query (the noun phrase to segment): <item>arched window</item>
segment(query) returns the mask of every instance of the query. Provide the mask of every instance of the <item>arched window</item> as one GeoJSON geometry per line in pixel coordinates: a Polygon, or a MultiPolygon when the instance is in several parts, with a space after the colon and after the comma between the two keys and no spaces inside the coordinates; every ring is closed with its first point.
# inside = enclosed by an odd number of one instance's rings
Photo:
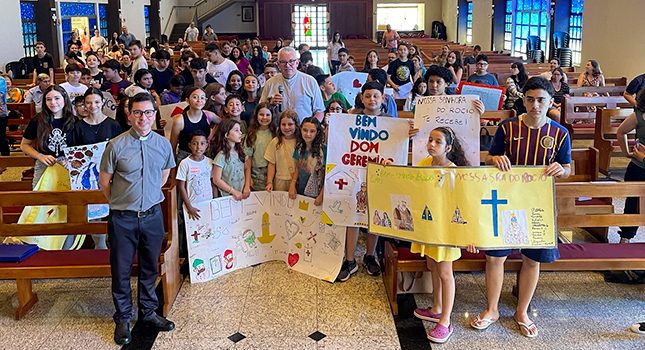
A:
{"type": "Polygon", "coordinates": [[[23,44],[24,52],[25,56],[32,56],[36,53],[35,50],[35,45],[37,41],[36,25],[35,18],[35,2],[31,1],[21,1],[20,4],[21,17],[23,37],[23,44]]]}

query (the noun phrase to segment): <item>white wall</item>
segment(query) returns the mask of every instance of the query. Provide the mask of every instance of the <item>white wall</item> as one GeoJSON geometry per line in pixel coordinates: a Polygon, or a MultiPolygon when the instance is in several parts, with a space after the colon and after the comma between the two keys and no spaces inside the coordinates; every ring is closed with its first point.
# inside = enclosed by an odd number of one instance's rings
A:
{"type": "Polygon", "coordinates": [[[121,0],[121,14],[122,24],[127,26],[130,33],[134,34],[136,38],[144,42],[146,36],[145,34],[144,11],[144,5],[150,5],[150,0],[121,0]]]}
{"type": "Polygon", "coordinates": [[[202,28],[205,28],[209,24],[212,26],[217,34],[234,33],[256,33],[257,29],[257,22],[258,16],[256,2],[254,1],[245,1],[241,2],[236,2],[223,10],[202,24],[202,28]],[[241,17],[241,6],[254,6],[254,22],[242,22],[241,17]]]}
{"type": "Polygon", "coordinates": [[[178,0],[160,0],[160,14],[161,34],[165,34],[169,36],[171,32],[173,27],[177,20],[177,10],[172,11],[173,6],[177,5],[178,0]],[[167,30],[164,33],[164,28],[167,30]]]}
{"type": "Polygon", "coordinates": [[[492,28],[492,0],[477,0],[473,2],[473,34],[472,45],[479,44],[483,50],[491,50],[492,28]]]}
{"type": "Polygon", "coordinates": [[[2,10],[0,13],[0,23],[2,23],[2,35],[0,35],[0,70],[4,71],[5,65],[9,62],[18,60],[24,56],[24,51],[22,46],[23,40],[21,18],[19,1],[2,1],[2,10]]]}
{"type": "Polygon", "coordinates": [[[424,10],[425,14],[424,29],[425,33],[429,35],[431,34],[432,26],[432,22],[438,20],[442,20],[442,0],[373,0],[373,20],[372,31],[375,36],[377,29],[377,4],[381,4],[383,3],[387,4],[396,3],[422,3],[426,5],[424,10]]]}
{"type": "Polygon", "coordinates": [[[458,19],[457,6],[457,0],[442,0],[442,17],[447,33],[447,40],[455,42],[457,38],[457,23],[458,19]]]}
{"type": "Polygon", "coordinates": [[[582,44],[582,66],[589,59],[594,59],[598,61],[606,77],[616,77],[625,76],[630,79],[645,72],[645,43],[639,29],[641,25],[645,11],[645,0],[615,0],[611,1],[599,0],[587,0],[584,2],[582,44]]]}

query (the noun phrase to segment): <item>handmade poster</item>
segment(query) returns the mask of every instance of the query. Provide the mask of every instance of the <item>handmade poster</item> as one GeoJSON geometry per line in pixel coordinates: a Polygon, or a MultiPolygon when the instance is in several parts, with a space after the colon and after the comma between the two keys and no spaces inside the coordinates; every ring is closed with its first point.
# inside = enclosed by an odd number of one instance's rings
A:
{"type": "Polygon", "coordinates": [[[332,76],[332,80],[336,87],[337,91],[342,93],[350,104],[353,106],[355,101],[356,96],[361,92],[362,85],[365,83],[368,75],[367,73],[359,72],[341,72],[332,76]]]}
{"type": "Polygon", "coordinates": [[[394,90],[394,98],[397,99],[406,99],[412,91],[413,87],[413,84],[414,83],[410,82],[399,86],[399,90],[398,91],[394,90]]]}
{"type": "Polygon", "coordinates": [[[461,81],[458,87],[458,92],[463,95],[477,95],[481,99],[485,106],[485,110],[489,111],[496,110],[501,110],[503,107],[503,98],[506,89],[503,87],[493,86],[481,84],[465,82],[461,81]]]}
{"type": "Polygon", "coordinates": [[[344,256],[345,232],[343,227],[321,223],[322,207],[314,205],[314,199],[298,195],[295,200],[288,199],[288,192],[275,191],[271,192],[260,191],[251,193],[250,197],[238,202],[230,196],[194,204],[200,211],[201,219],[192,221],[185,210],[185,223],[189,254],[189,263],[191,282],[204,282],[238,269],[273,260],[283,260],[290,269],[333,283],[340,270],[344,256]]]}
{"type": "MultiPolygon", "coordinates": [[[[108,141],[99,143],[65,148],[66,167],[69,172],[70,186],[71,190],[99,190],[99,171],[101,159],[108,141]]],[[[109,216],[109,204],[93,204],[88,206],[88,220],[98,219],[109,216]]]]}
{"type": "Polygon", "coordinates": [[[184,101],[185,102],[181,102],[173,104],[163,105],[159,107],[160,118],[166,121],[166,124],[164,128],[164,133],[166,138],[170,139],[172,128],[172,123],[173,117],[177,115],[181,115],[183,111],[188,105],[188,103],[184,101]]]}
{"type": "MultiPolygon", "coordinates": [[[[25,206],[18,220],[18,224],[36,224],[65,223],[67,220],[67,206],[46,205],[44,206],[25,206]]],[[[70,178],[67,169],[58,163],[53,166],[47,167],[39,181],[35,186],[34,191],[70,191],[70,178]]],[[[18,237],[19,240],[25,243],[38,245],[40,249],[51,250],[61,250],[67,237],[66,235],[53,236],[52,234],[45,236],[30,236],[18,237]]],[[[71,247],[80,247],[85,237],[84,235],[75,235],[75,240],[71,247]]]]}
{"type": "Polygon", "coordinates": [[[103,114],[113,119],[115,119],[116,115],[116,111],[118,107],[118,105],[109,91],[104,91],[103,94],[104,98],[104,102],[102,110],[103,114]]]}
{"type": "Polygon", "coordinates": [[[329,137],[327,149],[326,170],[324,189],[323,216],[324,222],[345,226],[355,226],[367,228],[368,224],[367,207],[366,170],[368,162],[374,162],[378,163],[383,159],[391,159],[394,164],[406,165],[408,160],[409,132],[409,124],[407,120],[387,117],[377,117],[364,115],[332,114],[330,118],[329,137]]]}
{"type": "Polygon", "coordinates": [[[412,151],[412,164],[415,165],[428,156],[427,145],[429,135],[432,130],[438,127],[449,127],[455,134],[463,148],[470,165],[476,166],[480,164],[480,157],[479,136],[480,130],[479,113],[473,106],[473,101],[479,98],[473,95],[446,95],[442,96],[429,96],[421,98],[417,102],[414,115],[414,126],[419,129],[419,133],[412,139],[413,144],[412,151]]]}
{"type": "Polygon", "coordinates": [[[462,167],[442,168],[387,166],[368,164],[368,186],[369,228],[370,232],[399,239],[433,245],[464,247],[472,243],[481,249],[518,248],[553,248],[557,245],[554,198],[554,177],[544,175],[545,167],[513,167],[509,172],[503,172],[493,167],[462,167]]]}

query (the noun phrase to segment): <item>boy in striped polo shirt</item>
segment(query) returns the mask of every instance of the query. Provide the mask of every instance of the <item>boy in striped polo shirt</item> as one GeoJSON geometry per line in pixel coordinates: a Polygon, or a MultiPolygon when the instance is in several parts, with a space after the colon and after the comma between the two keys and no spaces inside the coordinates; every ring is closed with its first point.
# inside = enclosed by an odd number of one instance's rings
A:
{"type": "MultiPolygon", "coordinates": [[[[571,174],[571,141],[566,128],[549,118],[546,114],[553,102],[554,90],[550,82],[542,77],[533,77],[525,83],[523,100],[528,113],[504,121],[499,125],[486,163],[494,165],[499,169],[506,172],[514,165],[546,165],[545,175],[566,178],[571,174]]],[[[535,291],[539,277],[540,263],[553,262],[559,258],[558,249],[522,249],[522,267],[520,272],[518,304],[514,316],[521,332],[525,336],[531,338],[538,336],[538,328],[528,317],[528,307],[535,291]]],[[[487,308],[471,321],[471,327],[478,329],[486,329],[499,318],[498,305],[504,277],[504,262],[512,250],[486,250],[486,282],[487,308]]]]}

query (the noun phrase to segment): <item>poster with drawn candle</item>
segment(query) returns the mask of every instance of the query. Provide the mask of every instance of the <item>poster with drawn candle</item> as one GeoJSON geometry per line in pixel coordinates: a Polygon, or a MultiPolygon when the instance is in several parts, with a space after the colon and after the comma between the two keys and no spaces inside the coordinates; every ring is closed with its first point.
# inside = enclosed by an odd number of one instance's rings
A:
{"type": "Polygon", "coordinates": [[[473,101],[478,99],[478,96],[470,95],[445,95],[443,96],[430,96],[424,97],[417,101],[414,116],[414,126],[419,129],[419,133],[413,138],[412,155],[412,164],[415,165],[428,156],[427,145],[430,134],[433,129],[440,127],[450,127],[460,142],[470,166],[478,166],[480,162],[480,114],[473,106],[473,101]]]}
{"type": "Polygon", "coordinates": [[[186,233],[189,255],[189,263],[191,283],[204,282],[238,269],[273,260],[283,260],[289,268],[332,283],[340,270],[344,254],[345,238],[344,227],[321,223],[322,207],[314,205],[314,199],[298,195],[295,200],[288,199],[288,192],[275,191],[271,192],[262,191],[251,193],[250,197],[242,201],[236,201],[230,196],[194,204],[200,211],[201,219],[191,220],[184,208],[186,233]]]}
{"type": "Polygon", "coordinates": [[[326,173],[324,188],[323,221],[343,226],[349,226],[368,227],[367,202],[366,167],[369,162],[379,163],[383,159],[391,159],[395,165],[406,165],[408,160],[409,132],[410,126],[408,120],[395,118],[345,114],[332,114],[329,121],[329,133],[327,149],[326,173]]]}

